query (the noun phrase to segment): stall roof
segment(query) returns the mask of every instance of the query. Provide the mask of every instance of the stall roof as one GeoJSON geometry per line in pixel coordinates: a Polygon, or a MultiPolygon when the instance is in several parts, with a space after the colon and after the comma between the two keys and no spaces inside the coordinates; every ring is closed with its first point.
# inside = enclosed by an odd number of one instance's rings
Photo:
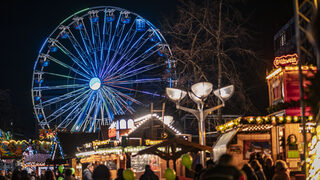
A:
{"type": "Polygon", "coordinates": [[[255,132],[269,132],[269,131],[273,126],[274,125],[266,124],[261,124],[259,125],[242,125],[239,130],[239,132],[249,133],[252,132],[250,133],[255,132]]]}
{"type": "Polygon", "coordinates": [[[143,137],[145,132],[145,130],[152,130],[152,128],[156,128],[155,129],[163,127],[166,131],[166,132],[170,132],[169,137],[173,137],[178,134],[181,134],[181,132],[180,132],[172,126],[163,122],[160,117],[157,117],[153,116],[149,118],[141,121],[137,124],[135,128],[131,129],[128,133],[128,137],[143,137]]]}
{"type": "Polygon", "coordinates": [[[236,133],[237,131],[237,129],[234,129],[221,135],[216,143],[213,148],[213,156],[214,161],[217,161],[222,154],[226,153],[228,144],[232,139],[236,133]]]}
{"type": "Polygon", "coordinates": [[[169,159],[175,160],[179,158],[184,154],[185,154],[189,152],[207,151],[212,152],[212,148],[208,146],[204,146],[196,143],[190,142],[181,138],[172,138],[155,145],[146,148],[140,151],[135,155],[134,156],[138,155],[147,154],[154,154],[165,160],[171,160],[169,159]],[[159,150],[159,148],[170,149],[171,149],[171,152],[164,152],[159,150]],[[180,150],[176,149],[180,148],[180,150]]]}

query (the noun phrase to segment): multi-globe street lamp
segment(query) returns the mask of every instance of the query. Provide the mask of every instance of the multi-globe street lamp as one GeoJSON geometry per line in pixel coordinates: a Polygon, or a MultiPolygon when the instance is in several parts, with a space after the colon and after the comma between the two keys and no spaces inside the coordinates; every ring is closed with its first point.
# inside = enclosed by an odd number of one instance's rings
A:
{"type": "MultiPolygon", "coordinates": [[[[212,83],[208,82],[199,82],[191,86],[191,91],[187,92],[183,90],[175,88],[166,88],[166,93],[169,98],[176,103],[176,108],[193,114],[197,118],[198,122],[199,132],[199,145],[206,145],[205,124],[205,119],[209,113],[214,111],[220,108],[225,106],[225,101],[229,99],[232,95],[234,91],[234,87],[235,86],[231,85],[218,89],[213,92],[215,96],[216,96],[221,100],[221,104],[208,109],[204,110],[204,104],[206,99],[212,91],[213,87],[212,83]],[[181,106],[180,105],[180,101],[188,94],[191,99],[197,104],[197,109],[193,109],[181,106]]],[[[200,162],[204,168],[205,162],[205,151],[201,151],[200,156],[200,162]]]]}

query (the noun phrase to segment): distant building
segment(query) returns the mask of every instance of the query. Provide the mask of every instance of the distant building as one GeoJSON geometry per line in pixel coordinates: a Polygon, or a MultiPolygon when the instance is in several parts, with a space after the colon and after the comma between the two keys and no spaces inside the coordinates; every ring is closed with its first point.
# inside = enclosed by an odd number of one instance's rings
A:
{"type": "Polygon", "coordinates": [[[292,54],[296,53],[297,49],[296,48],[296,40],[295,23],[295,19],[293,16],[274,36],[274,56],[277,57],[282,56],[288,54],[292,54]]]}

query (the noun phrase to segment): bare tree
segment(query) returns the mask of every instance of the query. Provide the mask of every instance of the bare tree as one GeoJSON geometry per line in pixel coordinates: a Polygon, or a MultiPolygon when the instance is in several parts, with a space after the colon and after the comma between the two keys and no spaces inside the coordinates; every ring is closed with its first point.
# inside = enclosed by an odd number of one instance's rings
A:
{"type": "MultiPolygon", "coordinates": [[[[173,53],[173,58],[177,60],[178,86],[187,88],[193,83],[201,81],[209,81],[213,83],[216,88],[231,84],[235,84],[236,92],[227,106],[229,113],[245,114],[258,112],[246,92],[246,88],[244,88],[242,76],[246,72],[250,72],[256,64],[257,59],[253,50],[248,45],[248,41],[251,37],[244,25],[248,21],[243,18],[241,14],[229,1],[225,0],[188,1],[180,0],[180,4],[177,9],[177,17],[164,19],[162,28],[168,40],[173,53]]],[[[208,105],[221,102],[212,96],[208,98],[208,105]]],[[[218,113],[221,123],[221,110],[218,113]]]]}

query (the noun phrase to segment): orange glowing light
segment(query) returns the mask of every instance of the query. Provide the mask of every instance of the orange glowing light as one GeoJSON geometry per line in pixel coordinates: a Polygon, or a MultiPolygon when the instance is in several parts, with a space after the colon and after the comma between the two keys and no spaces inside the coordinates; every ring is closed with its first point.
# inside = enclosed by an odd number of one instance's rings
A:
{"type": "Polygon", "coordinates": [[[284,55],[285,56],[276,57],[273,62],[274,66],[277,68],[281,66],[282,67],[290,65],[297,65],[298,63],[298,56],[295,52],[294,54],[284,55]]]}

